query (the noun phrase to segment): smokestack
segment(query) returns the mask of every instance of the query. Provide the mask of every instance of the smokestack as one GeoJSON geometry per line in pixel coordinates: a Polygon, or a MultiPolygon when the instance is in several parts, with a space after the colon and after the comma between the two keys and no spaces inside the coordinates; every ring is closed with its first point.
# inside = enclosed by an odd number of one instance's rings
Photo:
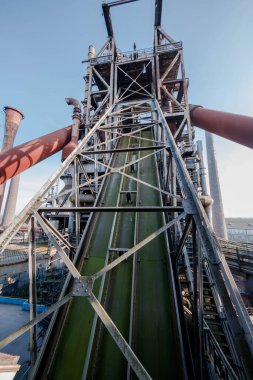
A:
{"type": "MultiPolygon", "coordinates": [[[[5,108],[4,106],[5,118],[5,128],[3,144],[2,148],[2,152],[3,152],[13,147],[14,140],[18,129],[21,122],[24,117],[23,113],[16,109],[12,107],[6,106],[5,108]]],[[[1,211],[3,201],[5,188],[5,184],[4,184],[0,186],[0,213],[1,211]]]]}
{"type": "Polygon", "coordinates": [[[213,229],[217,236],[222,238],[227,239],[227,232],[224,215],[223,205],[218,172],[217,162],[215,155],[214,147],[213,136],[210,132],[205,132],[206,140],[207,155],[209,178],[210,192],[213,199],[212,212],[212,221],[213,229]]]}
{"type": "Polygon", "coordinates": [[[211,211],[212,199],[209,195],[207,185],[206,176],[206,170],[204,161],[203,150],[202,141],[200,140],[198,141],[197,142],[197,151],[199,158],[199,166],[200,182],[202,190],[202,198],[205,203],[203,203],[207,216],[210,222],[211,222],[211,211]]]}
{"type": "Polygon", "coordinates": [[[7,198],[3,215],[2,224],[2,225],[4,229],[8,227],[12,222],[15,216],[16,207],[18,192],[20,176],[19,174],[11,179],[7,198]]]}

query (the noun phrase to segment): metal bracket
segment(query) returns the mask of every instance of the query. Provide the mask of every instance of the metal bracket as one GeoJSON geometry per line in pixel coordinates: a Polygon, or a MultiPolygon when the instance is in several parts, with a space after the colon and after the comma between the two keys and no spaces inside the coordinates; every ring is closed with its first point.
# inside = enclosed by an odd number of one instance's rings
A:
{"type": "Polygon", "coordinates": [[[89,277],[83,277],[79,279],[75,280],[75,283],[72,290],[72,296],[82,296],[87,297],[91,295],[93,287],[94,282],[94,278],[91,276],[87,276],[89,277]]]}
{"type": "Polygon", "coordinates": [[[185,213],[190,214],[192,215],[196,213],[195,208],[193,207],[191,199],[187,198],[186,198],[182,200],[182,203],[184,210],[185,213]]]}

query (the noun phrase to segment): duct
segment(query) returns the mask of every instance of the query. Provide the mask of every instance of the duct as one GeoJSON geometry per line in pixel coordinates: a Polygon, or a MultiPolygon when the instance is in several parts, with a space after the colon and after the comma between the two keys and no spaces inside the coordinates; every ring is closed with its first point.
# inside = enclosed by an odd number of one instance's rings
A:
{"type": "Polygon", "coordinates": [[[190,105],[190,113],[192,124],[196,126],[209,132],[213,133],[230,140],[246,146],[253,149],[253,117],[245,116],[224,112],[207,109],[200,106],[190,105]]]}
{"type": "Polygon", "coordinates": [[[218,168],[216,159],[215,154],[213,138],[212,134],[208,132],[205,132],[206,136],[206,143],[207,155],[209,178],[209,184],[210,188],[211,196],[213,200],[212,211],[212,221],[213,229],[217,236],[221,238],[227,239],[227,232],[224,215],[222,197],[218,173],[218,168]]]}
{"type": "MultiPolygon", "coordinates": [[[[79,198],[80,203],[94,203],[95,200],[93,195],[91,194],[81,194],[80,193],[79,198]]],[[[74,205],[75,201],[75,192],[72,192],[69,198],[69,199],[74,205]]]]}
{"type": "MultiPolygon", "coordinates": [[[[2,152],[4,152],[13,147],[13,145],[16,134],[21,122],[24,118],[24,117],[23,113],[15,108],[7,106],[5,108],[4,106],[5,118],[5,126],[3,144],[2,148],[2,152]]],[[[0,186],[0,211],[1,211],[4,195],[5,189],[5,185],[1,185],[3,186],[0,186]]]]}
{"type": "Polygon", "coordinates": [[[73,117],[72,115],[73,123],[72,128],[71,141],[63,148],[62,155],[62,161],[64,161],[72,152],[76,147],[78,145],[79,133],[80,126],[81,120],[81,108],[80,104],[76,99],[72,98],[66,98],[66,101],[68,105],[72,105],[74,107],[73,112],[73,117]]]}
{"type": "Polygon", "coordinates": [[[30,141],[17,146],[6,151],[0,153],[0,184],[4,183],[5,181],[22,172],[34,165],[51,156],[61,150],[71,140],[71,136],[72,126],[69,126],[58,130],[30,141]]]}

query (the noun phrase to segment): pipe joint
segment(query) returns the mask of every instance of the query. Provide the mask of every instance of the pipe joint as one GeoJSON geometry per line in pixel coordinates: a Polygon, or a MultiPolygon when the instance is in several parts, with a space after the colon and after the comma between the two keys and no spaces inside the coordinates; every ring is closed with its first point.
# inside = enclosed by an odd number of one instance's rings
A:
{"type": "Polygon", "coordinates": [[[190,114],[192,112],[197,108],[203,108],[203,106],[199,105],[195,105],[189,104],[190,114]]]}
{"type": "Polygon", "coordinates": [[[74,98],[65,98],[66,103],[69,105],[71,105],[75,107],[76,108],[81,109],[81,106],[79,102],[74,98]]]}
{"type": "Polygon", "coordinates": [[[74,107],[73,112],[73,114],[72,119],[76,119],[81,120],[81,109],[77,107],[74,107]]]}

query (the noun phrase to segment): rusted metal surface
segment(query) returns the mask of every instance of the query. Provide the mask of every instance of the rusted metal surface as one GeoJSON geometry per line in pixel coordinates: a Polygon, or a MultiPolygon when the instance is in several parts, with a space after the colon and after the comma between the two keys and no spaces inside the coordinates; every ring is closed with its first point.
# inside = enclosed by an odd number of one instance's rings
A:
{"type": "Polygon", "coordinates": [[[72,98],[67,98],[65,99],[68,105],[72,105],[74,107],[73,110],[73,117],[72,115],[73,123],[72,128],[71,141],[63,148],[62,155],[62,160],[64,161],[72,152],[76,147],[78,145],[79,133],[80,126],[81,120],[81,108],[80,104],[76,99],[72,98]]]}
{"type": "Polygon", "coordinates": [[[230,140],[246,146],[253,149],[253,117],[246,116],[224,112],[214,110],[206,109],[200,106],[191,105],[190,110],[191,120],[194,125],[209,132],[213,133],[230,140]]]}
{"type": "Polygon", "coordinates": [[[0,153],[0,184],[4,183],[5,181],[22,172],[32,166],[56,153],[61,150],[71,139],[72,125],[64,128],[17,146],[8,150],[4,152],[0,153]]]}
{"type": "Polygon", "coordinates": [[[5,108],[4,106],[5,118],[5,132],[3,144],[2,151],[5,151],[12,147],[17,131],[18,128],[21,122],[24,118],[24,117],[23,113],[15,108],[7,106],[5,108]]]}

